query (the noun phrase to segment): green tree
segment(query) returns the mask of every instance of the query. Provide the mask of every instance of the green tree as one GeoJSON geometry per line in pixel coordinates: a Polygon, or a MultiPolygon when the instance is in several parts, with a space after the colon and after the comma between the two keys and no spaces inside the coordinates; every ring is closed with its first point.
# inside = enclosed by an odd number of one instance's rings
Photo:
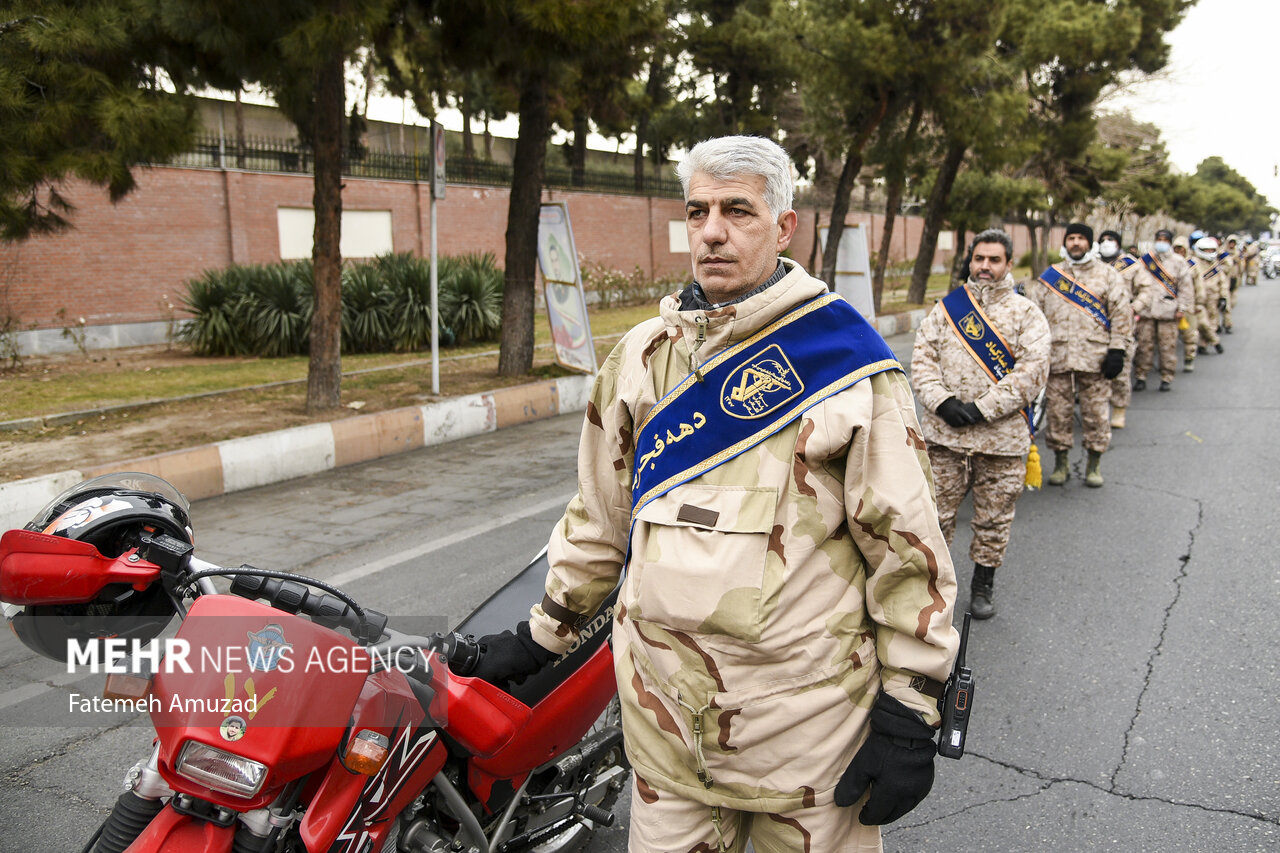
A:
{"type": "Polygon", "coordinates": [[[74,208],[59,187],[72,176],[104,188],[115,203],[136,187],[133,169],[137,164],[164,162],[192,146],[197,128],[192,100],[166,93],[160,84],[168,60],[180,53],[156,33],[151,13],[128,0],[16,0],[0,14],[0,238],[13,241],[67,227],[74,208]]]}
{"type": "Polygon", "coordinates": [[[411,64],[440,44],[446,66],[461,72],[483,70],[518,92],[519,133],[516,143],[506,236],[505,277],[499,371],[503,375],[527,374],[532,365],[537,230],[547,147],[555,98],[586,60],[602,56],[624,57],[646,42],[662,22],[657,0],[620,3],[609,0],[495,0],[481,4],[460,0],[438,0],[403,42],[403,61],[411,64]],[[432,32],[448,34],[444,39],[432,32]]]}
{"type": "Polygon", "coordinates": [[[1181,176],[1175,181],[1171,194],[1172,203],[1170,212],[1180,220],[1195,223],[1210,233],[1225,234],[1233,232],[1257,233],[1268,229],[1272,218],[1277,212],[1249,181],[1232,168],[1218,155],[1200,162],[1194,175],[1181,176]]]}
{"type": "Polygon", "coordinates": [[[188,79],[231,89],[253,82],[268,91],[297,128],[301,140],[314,151],[313,228],[314,310],[311,323],[307,402],[308,412],[340,406],[341,354],[341,181],[346,120],[345,63],[373,42],[381,28],[387,24],[391,0],[274,0],[268,4],[251,0],[146,0],[157,12],[166,33],[200,51],[201,64],[191,67],[188,79]]]}

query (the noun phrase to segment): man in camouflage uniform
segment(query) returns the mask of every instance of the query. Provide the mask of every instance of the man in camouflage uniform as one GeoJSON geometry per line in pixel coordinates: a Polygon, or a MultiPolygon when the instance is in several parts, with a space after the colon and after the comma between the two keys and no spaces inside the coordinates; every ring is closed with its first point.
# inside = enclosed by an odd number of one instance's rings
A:
{"type": "MultiPolygon", "coordinates": [[[[661,300],[660,316],[629,331],[602,365],[588,404],[579,455],[579,491],[551,536],[546,595],[516,632],[487,637],[478,673],[494,681],[537,669],[546,655],[565,651],[626,570],[614,614],[613,647],[627,753],[634,769],[630,850],[639,853],[742,850],[749,839],[759,853],[880,850],[879,827],[912,809],[931,787],[938,697],[959,641],[952,624],[956,577],[937,518],[929,463],[906,377],[896,362],[829,395],[746,450],[687,479],[633,512],[633,477],[658,448],[645,419],[672,407],[667,393],[687,394],[704,372],[737,362],[716,355],[756,337],[798,307],[824,297],[828,288],[792,261],[779,258],[795,231],[789,159],[778,145],[752,136],[700,142],[680,164],[695,283],[661,300]]],[[[686,437],[671,435],[686,452],[715,451],[715,434],[699,434],[695,412],[686,437]]],[[[832,353],[849,344],[842,332],[812,343],[832,353]]]]}
{"type": "Polygon", "coordinates": [[[1126,345],[1132,331],[1132,311],[1128,288],[1118,272],[1092,255],[1093,230],[1083,222],[1070,224],[1063,239],[1067,257],[1026,286],[1027,295],[1044,313],[1051,329],[1050,375],[1046,388],[1046,445],[1055,451],[1055,467],[1048,479],[1050,485],[1064,485],[1069,478],[1069,451],[1074,442],[1074,410],[1078,399],[1082,422],[1082,442],[1088,453],[1085,484],[1094,488],[1103,486],[1099,460],[1110,444],[1110,381],[1120,374],[1124,364],[1126,345]],[[1071,278],[1092,297],[1098,314],[1085,310],[1070,298],[1062,282],[1046,283],[1056,274],[1071,278]]]}
{"type": "Polygon", "coordinates": [[[1182,258],[1172,252],[1173,233],[1166,228],[1156,231],[1153,251],[1128,270],[1125,275],[1136,295],[1133,301],[1133,311],[1138,317],[1136,333],[1137,343],[1134,361],[1134,391],[1143,391],[1146,386],[1146,375],[1153,369],[1157,347],[1159,352],[1160,392],[1170,391],[1175,374],[1176,354],[1180,320],[1194,314],[1196,294],[1190,270],[1182,258]],[[1149,259],[1166,272],[1171,280],[1167,285],[1145,265],[1149,259]]]}
{"type": "MultiPolygon", "coordinates": [[[[1111,407],[1110,424],[1113,429],[1121,429],[1125,427],[1127,409],[1131,402],[1132,388],[1132,365],[1136,342],[1131,334],[1125,349],[1125,362],[1120,374],[1111,380],[1111,407]]],[[[1098,250],[1100,259],[1114,268],[1117,272],[1122,273],[1130,266],[1137,262],[1137,257],[1127,251],[1120,251],[1121,235],[1115,230],[1105,230],[1099,235],[1098,250]]]]}
{"type": "Polygon", "coordinates": [[[1205,293],[1203,306],[1205,311],[1198,316],[1199,342],[1197,349],[1198,355],[1207,353],[1207,347],[1213,347],[1218,354],[1224,353],[1218,333],[1220,322],[1220,311],[1229,296],[1229,283],[1218,259],[1219,251],[1218,241],[1214,237],[1203,236],[1192,246],[1205,293]]]}
{"type": "Polygon", "coordinates": [[[1050,330],[1043,314],[1031,301],[1015,292],[1011,271],[1012,240],[1003,230],[991,229],[976,235],[970,254],[969,294],[988,326],[997,334],[1015,360],[1013,369],[997,380],[976,358],[940,301],[922,321],[914,342],[911,376],[912,386],[925,412],[922,425],[936,484],[940,525],[949,545],[954,538],[957,508],[967,492],[972,491],[974,507],[970,556],[975,563],[971,587],[970,610],[974,618],[985,619],[994,615],[993,576],[1003,561],[1017,502],[1025,483],[1025,459],[1032,440],[1024,410],[1044,387],[1049,375],[1050,330]]]}
{"type": "Polygon", "coordinates": [[[1244,265],[1244,283],[1250,286],[1256,286],[1259,272],[1262,250],[1261,244],[1252,238],[1247,238],[1242,252],[1242,257],[1244,265]]]}
{"type": "Polygon", "coordinates": [[[1232,312],[1236,304],[1241,266],[1237,244],[1238,239],[1236,235],[1232,234],[1227,237],[1225,247],[1219,252],[1220,266],[1224,276],[1228,282],[1228,293],[1225,300],[1225,306],[1220,305],[1221,325],[1223,333],[1233,334],[1232,312]]]}
{"type": "Polygon", "coordinates": [[[1189,242],[1187,237],[1180,235],[1173,239],[1173,252],[1187,264],[1195,294],[1193,311],[1184,316],[1178,326],[1183,345],[1184,361],[1183,372],[1193,372],[1200,335],[1201,319],[1204,315],[1207,291],[1203,278],[1204,268],[1191,254],[1189,242]]]}

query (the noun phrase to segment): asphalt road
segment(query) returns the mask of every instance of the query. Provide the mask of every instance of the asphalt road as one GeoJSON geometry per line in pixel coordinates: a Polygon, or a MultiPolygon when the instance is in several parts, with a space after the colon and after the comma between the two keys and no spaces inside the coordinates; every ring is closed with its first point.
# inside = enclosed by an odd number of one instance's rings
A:
{"type": "MultiPolygon", "coordinates": [[[[968,655],[978,679],[968,751],[960,762],[938,758],[935,790],[925,803],[883,833],[888,851],[1129,851],[1260,851],[1280,848],[1280,711],[1277,704],[1280,588],[1276,520],[1280,506],[1280,378],[1273,367],[1280,340],[1280,286],[1267,281],[1242,293],[1226,355],[1201,357],[1194,375],[1179,374],[1172,392],[1135,394],[1127,429],[1117,432],[1102,467],[1105,488],[1083,488],[1083,450],[1073,452],[1074,474],[1066,486],[1023,495],[1005,565],[996,573],[997,618],[974,625],[968,655]]],[[[568,416],[196,504],[193,513],[199,555],[214,562],[298,570],[336,583],[413,630],[434,630],[457,622],[539,551],[572,491],[579,416],[568,416]]],[[[33,655],[5,631],[0,648],[0,851],[77,851],[115,799],[125,770],[150,749],[146,718],[95,719],[96,725],[68,725],[67,696],[100,691],[102,676],[65,676],[59,665],[33,655]]],[[[966,503],[953,549],[965,602],[970,571],[966,503]]],[[[593,851],[625,851],[626,798],[616,827],[601,834],[593,851]]],[[[909,359],[910,335],[890,340],[902,359],[909,359]]]]}

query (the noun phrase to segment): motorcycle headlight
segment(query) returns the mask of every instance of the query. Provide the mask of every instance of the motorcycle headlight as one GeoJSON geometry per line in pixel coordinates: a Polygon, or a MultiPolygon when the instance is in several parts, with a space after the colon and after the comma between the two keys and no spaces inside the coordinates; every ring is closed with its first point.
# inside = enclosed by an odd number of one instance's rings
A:
{"type": "Polygon", "coordinates": [[[183,748],[174,768],[178,774],[213,790],[247,798],[256,795],[265,781],[267,769],[265,765],[195,741],[189,741],[183,748]]]}

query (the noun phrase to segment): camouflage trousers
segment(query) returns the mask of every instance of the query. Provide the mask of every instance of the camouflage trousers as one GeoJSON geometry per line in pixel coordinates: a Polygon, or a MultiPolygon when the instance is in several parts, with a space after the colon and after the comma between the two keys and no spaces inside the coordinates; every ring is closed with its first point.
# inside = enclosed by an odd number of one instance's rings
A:
{"type": "Polygon", "coordinates": [[[957,509],[967,493],[972,492],[974,509],[971,525],[974,536],[968,553],[974,563],[997,568],[1001,566],[1007,548],[1017,500],[1024,490],[1026,469],[1024,457],[983,454],[965,454],[940,445],[930,445],[928,451],[936,488],[940,528],[949,546],[954,539],[957,509]]]}
{"type": "Polygon", "coordinates": [[[716,808],[650,787],[633,772],[631,819],[627,853],[716,853],[721,850],[731,853],[743,853],[749,840],[757,853],[792,853],[799,851],[842,853],[880,853],[882,849],[880,827],[862,825],[857,817],[870,791],[851,807],[841,807],[828,800],[827,805],[815,805],[779,814],[746,812],[725,808],[716,808]]]}
{"type": "Polygon", "coordinates": [[[1179,333],[1177,320],[1153,320],[1146,317],[1139,319],[1136,331],[1137,345],[1135,355],[1135,379],[1144,380],[1154,366],[1157,344],[1159,356],[1159,371],[1162,381],[1173,382],[1176,369],[1177,345],[1179,333]]]}
{"type": "Polygon", "coordinates": [[[1074,409],[1078,397],[1082,422],[1082,444],[1087,449],[1105,453],[1111,438],[1110,415],[1110,383],[1100,373],[1073,371],[1051,373],[1046,388],[1046,420],[1044,433],[1047,446],[1054,450],[1068,450],[1074,445],[1074,409]]]}
{"type": "Polygon", "coordinates": [[[1131,404],[1133,362],[1136,345],[1136,339],[1130,339],[1126,347],[1126,356],[1123,368],[1118,376],[1110,381],[1111,393],[1111,406],[1121,408],[1126,408],[1131,404]]]}
{"type": "Polygon", "coordinates": [[[1220,321],[1216,301],[1205,306],[1198,311],[1197,318],[1200,344],[1206,346],[1216,346],[1219,342],[1219,337],[1217,331],[1220,321]]]}
{"type": "Polygon", "coordinates": [[[1223,329],[1231,329],[1233,325],[1232,320],[1232,310],[1236,301],[1237,292],[1235,287],[1233,286],[1226,301],[1226,307],[1221,313],[1221,325],[1223,329]]]}
{"type": "Polygon", "coordinates": [[[1184,363],[1193,362],[1196,356],[1196,348],[1199,338],[1199,330],[1198,319],[1200,312],[1198,308],[1193,314],[1186,316],[1186,328],[1181,328],[1181,321],[1179,321],[1179,336],[1183,345],[1183,355],[1184,363]]]}

